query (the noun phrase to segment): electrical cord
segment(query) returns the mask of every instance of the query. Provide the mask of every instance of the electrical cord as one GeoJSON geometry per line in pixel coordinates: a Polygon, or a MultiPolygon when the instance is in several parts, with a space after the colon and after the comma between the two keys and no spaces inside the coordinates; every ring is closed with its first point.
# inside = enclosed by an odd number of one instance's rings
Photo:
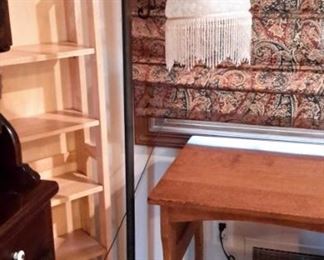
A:
{"type": "MultiPolygon", "coordinates": [[[[121,221],[118,227],[112,242],[111,245],[107,251],[106,256],[105,254],[104,260],[106,260],[108,257],[111,251],[117,240],[121,229],[127,216],[127,211],[126,211],[123,216],[121,221]]],[[[149,155],[144,167],[142,171],[139,179],[135,187],[134,193],[135,195],[137,191],[145,174],[147,167],[150,161],[152,156],[155,149],[156,148],[152,148],[152,149],[149,155]]]]}
{"type": "Polygon", "coordinates": [[[230,254],[228,254],[224,246],[224,240],[223,242],[224,236],[223,238],[223,233],[226,228],[226,224],[224,223],[219,223],[219,238],[221,246],[225,256],[227,259],[228,260],[236,260],[234,256],[230,254]]]}
{"type": "Polygon", "coordinates": [[[125,212],[119,225],[116,232],[112,242],[104,257],[104,260],[106,260],[108,257],[111,251],[117,240],[121,229],[123,225],[127,215],[127,212],[125,212]]]}
{"type": "MultiPolygon", "coordinates": [[[[134,195],[136,195],[136,193],[144,177],[146,171],[148,167],[154,152],[155,148],[156,147],[153,147],[150,152],[148,156],[147,160],[145,164],[138,180],[135,186],[134,191],[134,195]]],[[[121,229],[125,221],[128,212],[126,211],[123,216],[114,236],[113,240],[107,252],[104,257],[104,260],[106,260],[111,252],[113,247],[115,244],[117,240],[121,229]]],[[[159,138],[162,132],[161,131],[163,128],[164,124],[163,122],[157,134],[153,139],[153,142],[154,144],[158,137],[159,138]]]]}

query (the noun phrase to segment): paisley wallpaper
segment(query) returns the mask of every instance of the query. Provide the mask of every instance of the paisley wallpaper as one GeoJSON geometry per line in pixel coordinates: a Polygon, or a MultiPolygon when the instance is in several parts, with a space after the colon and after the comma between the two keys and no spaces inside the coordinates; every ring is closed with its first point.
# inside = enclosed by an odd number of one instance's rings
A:
{"type": "Polygon", "coordinates": [[[156,8],[148,19],[139,18],[135,9],[133,15],[133,72],[136,112],[137,116],[147,116],[228,122],[277,126],[319,129],[324,129],[324,0],[252,0],[253,28],[253,41],[252,64],[235,67],[226,61],[215,69],[208,69],[202,66],[198,66],[192,71],[179,67],[174,67],[170,72],[166,69],[164,57],[164,28],[165,18],[164,14],[165,0],[156,0],[157,4],[156,8]]]}

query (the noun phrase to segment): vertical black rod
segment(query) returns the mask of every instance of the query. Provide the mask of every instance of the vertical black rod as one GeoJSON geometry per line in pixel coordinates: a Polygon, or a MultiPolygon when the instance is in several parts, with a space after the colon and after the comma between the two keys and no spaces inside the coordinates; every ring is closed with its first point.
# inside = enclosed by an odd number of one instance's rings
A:
{"type": "Polygon", "coordinates": [[[126,177],[125,175],[126,183],[126,196],[127,224],[127,260],[135,260],[135,215],[134,192],[134,135],[133,100],[132,77],[132,67],[131,44],[131,7],[130,0],[122,0],[123,41],[123,58],[124,80],[124,105],[125,139],[125,149],[126,177]]]}

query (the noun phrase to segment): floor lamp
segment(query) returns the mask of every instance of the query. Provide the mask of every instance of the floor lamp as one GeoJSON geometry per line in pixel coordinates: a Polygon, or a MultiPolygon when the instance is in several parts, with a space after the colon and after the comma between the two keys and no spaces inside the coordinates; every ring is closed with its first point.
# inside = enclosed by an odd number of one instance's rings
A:
{"type": "Polygon", "coordinates": [[[125,166],[126,193],[127,229],[127,260],[135,260],[135,215],[134,192],[134,136],[133,99],[132,76],[132,66],[131,43],[131,0],[122,0],[122,11],[123,33],[123,58],[124,80],[124,109],[125,131],[125,166]]]}

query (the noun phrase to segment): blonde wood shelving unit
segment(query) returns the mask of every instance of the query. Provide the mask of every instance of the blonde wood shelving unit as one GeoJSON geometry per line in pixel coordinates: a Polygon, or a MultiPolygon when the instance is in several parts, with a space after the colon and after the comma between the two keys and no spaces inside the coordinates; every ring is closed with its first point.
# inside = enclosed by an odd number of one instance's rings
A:
{"type": "MultiPolygon", "coordinates": [[[[103,48],[100,37],[99,26],[100,1],[63,1],[63,8],[65,13],[66,39],[58,43],[52,43],[15,46],[8,52],[0,54],[0,71],[3,81],[3,96],[0,100],[0,107],[16,129],[22,143],[24,154],[24,159],[36,170],[41,173],[41,178],[55,180],[59,185],[59,192],[51,201],[53,212],[53,226],[57,259],[91,259],[105,256],[111,243],[110,190],[109,183],[108,161],[107,118],[105,100],[105,88],[103,76],[103,48]],[[24,78],[27,72],[33,74],[33,80],[37,83],[38,72],[50,67],[54,76],[50,78],[52,91],[55,95],[54,100],[45,100],[49,97],[45,93],[42,100],[38,100],[33,96],[26,96],[25,91],[29,91],[28,80],[25,88],[20,86],[17,91],[10,89],[9,85],[13,82],[21,82],[13,76],[17,70],[24,78]],[[16,110],[5,100],[16,96],[26,109],[17,114],[16,110]],[[33,109],[41,103],[45,104],[42,113],[35,113],[41,109],[33,109]],[[55,106],[54,110],[47,109],[55,106]],[[50,103],[55,105],[45,105],[50,103]]],[[[39,3],[33,0],[31,4],[39,3]]],[[[110,255],[107,259],[112,259],[110,255]]]]}

